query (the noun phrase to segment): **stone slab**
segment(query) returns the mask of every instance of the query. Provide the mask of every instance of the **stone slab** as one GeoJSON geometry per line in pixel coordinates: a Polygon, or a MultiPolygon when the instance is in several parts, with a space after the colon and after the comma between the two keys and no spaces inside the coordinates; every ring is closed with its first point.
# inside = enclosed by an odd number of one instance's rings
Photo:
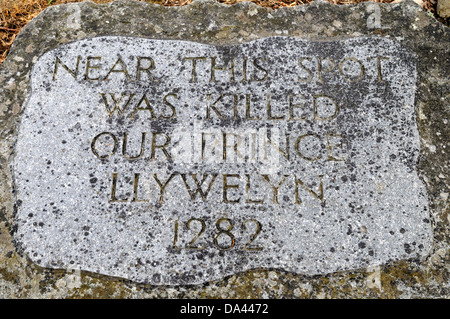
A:
{"type": "MultiPolygon", "coordinates": [[[[278,284],[296,289],[276,296],[294,296],[317,278],[348,278],[376,268],[373,281],[361,275],[361,289],[384,288],[377,275],[394,267],[394,271],[435,274],[427,287],[446,287],[439,278],[445,278],[445,233],[446,168],[445,141],[448,132],[444,106],[448,93],[448,29],[439,25],[410,1],[392,5],[365,4],[340,8],[320,2],[304,7],[273,11],[246,4],[231,7],[200,1],[185,8],[163,8],[140,3],[117,1],[108,5],[79,4],[48,9],[22,32],[2,70],[3,148],[6,155],[4,194],[4,217],[14,239],[6,239],[6,262],[13,256],[31,270],[30,281],[53,269],[81,269],[83,279],[100,287],[111,284],[95,279],[99,274],[129,279],[148,285],[210,284],[178,290],[184,294],[214,296],[214,287],[227,287],[229,275],[245,279],[250,269],[252,278],[264,278],[265,269],[274,269],[264,281],[252,280],[258,287],[270,284],[277,273],[288,272],[278,284]],[[194,195],[195,179],[206,187],[194,195]],[[428,31],[426,42],[415,29],[428,31]],[[62,25],[51,17],[66,17],[62,25]],[[318,19],[325,11],[331,20],[318,19]]],[[[238,291],[234,282],[219,294],[227,297],[238,291]]],[[[416,285],[405,279],[398,279],[403,288],[416,285]]],[[[160,296],[165,288],[144,294],[160,296]]],[[[257,287],[244,294],[256,296],[257,287]]],[[[440,293],[432,288],[422,295],[440,293]]]]}
{"type": "Polygon", "coordinates": [[[38,59],[31,73],[31,94],[24,112],[15,149],[14,168],[17,199],[20,203],[17,212],[17,241],[34,262],[48,268],[75,268],[155,284],[190,284],[219,279],[233,273],[254,268],[278,268],[298,273],[320,274],[379,264],[391,260],[426,256],[431,246],[430,216],[424,186],[416,172],[419,149],[419,136],[414,116],[415,63],[410,53],[394,41],[366,37],[328,42],[315,42],[286,37],[272,37],[233,46],[210,46],[193,42],[120,37],[100,37],[75,42],[50,51],[38,59]]]}

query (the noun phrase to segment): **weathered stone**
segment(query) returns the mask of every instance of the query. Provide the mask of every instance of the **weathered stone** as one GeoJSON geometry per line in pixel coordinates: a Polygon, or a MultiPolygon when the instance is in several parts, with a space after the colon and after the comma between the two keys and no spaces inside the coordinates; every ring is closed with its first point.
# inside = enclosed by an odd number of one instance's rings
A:
{"type": "Polygon", "coordinates": [[[199,283],[257,267],[279,268],[299,273],[319,274],[380,264],[391,260],[426,257],[431,246],[430,215],[424,187],[416,172],[419,147],[419,136],[414,116],[415,64],[410,54],[395,42],[387,39],[364,38],[326,42],[305,41],[282,37],[272,37],[232,46],[212,46],[177,40],[150,40],[116,36],[88,39],[61,46],[41,56],[34,66],[31,76],[32,93],[25,108],[15,149],[14,170],[18,206],[16,239],[30,258],[42,267],[59,268],[71,267],[156,284],[186,284],[199,283]]]}
{"type": "Polygon", "coordinates": [[[448,197],[447,114],[449,83],[449,32],[410,1],[391,5],[372,3],[340,7],[321,2],[275,11],[246,3],[230,7],[200,0],[186,7],[167,8],[135,2],[118,1],[107,5],[84,3],[49,8],[22,31],[0,72],[5,84],[0,90],[2,117],[2,221],[2,275],[7,281],[4,295],[101,296],[92,291],[120,291],[121,296],[211,296],[296,297],[319,296],[324,281],[334,296],[400,296],[448,296],[448,212],[445,205],[448,197]],[[99,277],[93,273],[115,276],[149,284],[197,284],[209,281],[210,285],[171,290],[166,287],[147,289],[143,286],[124,287],[120,281],[99,277]],[[57,289],[32,290],[49,269],[76,269],[75,274],[51,275],[57,289]],[[195,177],[200,184],[205,176],[203,194],[193,194],[195,177]],[[130,102],[121,116],[113,107],[114,99],[123,107],[130,96],[130,102]],[[272,290],[274,280],[285,289],[272,290]],[[252,152],[255,145],[270,152],[252,152]],[[20,284],[10,284],[12,278],[21,277],[20,284]],[[221,278],[244,270],[224,282],[221,278]],[[240,144],[235,135],[244,136],[240,144]]]}
{"type": "Polygon", "coordinates": [[[439,16],[440,16],[444,18],[450,18],[450,0],[438,0],[436,9],[439,16]]]}

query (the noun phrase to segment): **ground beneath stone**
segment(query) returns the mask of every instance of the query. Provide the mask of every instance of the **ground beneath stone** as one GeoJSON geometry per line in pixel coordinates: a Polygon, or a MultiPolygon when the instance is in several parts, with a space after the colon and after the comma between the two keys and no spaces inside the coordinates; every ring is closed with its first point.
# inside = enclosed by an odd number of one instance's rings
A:
{"type": "MultiPolygon", "coordinates": [[[[15,38],[20,31],[26,24],[43,10],[49,6],[67,3],[80,2],[85,0],[0,0],[0,65],[4,60],[15,38]]],[[[269,7],[276,9],[283,7],[289,7],[306,4],[312,2],[312,0],[250,0],[251,2],[264,7],[269,7]]],[[[187,5],[194,0],[141,0],[141,1],[160,4],[166,6],[178,6],[187,5]]],[[[418,3],[423,6],[425,10],[436,16],[436,0],[414,0],[418,3]]],[[[336,4],[349,4],[363,2],[363,0],[326,0],[336,4]]],[[[241,0],[218,0],[219,3],[232,4],[239,2],[244,2],[241,0]]],[[[387,3],[396,2],[401,0],[376,0],[373,2],[387,3]]],[[[107,3],[113,0],[91,0],[96,3],[107,3]]]]}

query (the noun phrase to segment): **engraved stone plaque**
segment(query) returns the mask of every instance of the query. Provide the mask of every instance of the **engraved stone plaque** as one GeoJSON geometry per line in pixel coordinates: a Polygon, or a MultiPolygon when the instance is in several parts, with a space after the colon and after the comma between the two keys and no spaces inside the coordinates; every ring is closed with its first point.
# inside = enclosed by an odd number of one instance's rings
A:
{"type": "Polygon", "coordinates": [[[250,269],[273,268],[310,275],[362,268],[395,260],[424,257],[432,246],[427,197],[423,183],[418,176],[419,136],[415,116],[416,67],[413,55],[393,39],[366,37],[328,41],[316,41],[287,37],[268,37],[241,44],[223,46],[177,40],[158,40],[133,37],[109,36],[86,39],[62,45],[39,57],[31,72],[31,91],[23,116],[15,149],[13,169],[17,200],[16,241],[36,264],[50,268],[74,268],[154,284],[198,284],[250,269]]]}

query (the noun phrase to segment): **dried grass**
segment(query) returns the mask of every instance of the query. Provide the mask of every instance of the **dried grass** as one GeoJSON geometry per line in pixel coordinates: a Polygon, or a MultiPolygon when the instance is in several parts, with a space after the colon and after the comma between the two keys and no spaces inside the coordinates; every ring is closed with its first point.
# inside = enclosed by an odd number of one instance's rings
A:
{"type": "MultiPolygon", "coordinates": [[[[4,60],[16,36],[25,25],[33,18],[38,15],[41,11],[49,6],[53,5],[76,2],[81,2],[85,0],[0,0],[0,65],[4,60]]],[[[313,0],[250,0],[258,5],[275,9],[283,7],[291,7],[308,3],[313,0]]],[[[157,3],[167,6],[178,6],[187,5],[194,0],[139,0],[142,1],[157,3]]],[[[435,13],[435,0],[423,0],[423,7],[430,12],[435,13]]],[[[362,2],[367,0],[327,0],[336,4],[349,4],[362,2]]],[[[218,2],[229,4],[234,4],[246,0],[218,0],[218,2]]],[[[91,0],[96,3],[107,3],[113,0],[91,0]]],[[[376,2],[384,2],[389,3],[395,0],[373,0],[376,2]]]]}

